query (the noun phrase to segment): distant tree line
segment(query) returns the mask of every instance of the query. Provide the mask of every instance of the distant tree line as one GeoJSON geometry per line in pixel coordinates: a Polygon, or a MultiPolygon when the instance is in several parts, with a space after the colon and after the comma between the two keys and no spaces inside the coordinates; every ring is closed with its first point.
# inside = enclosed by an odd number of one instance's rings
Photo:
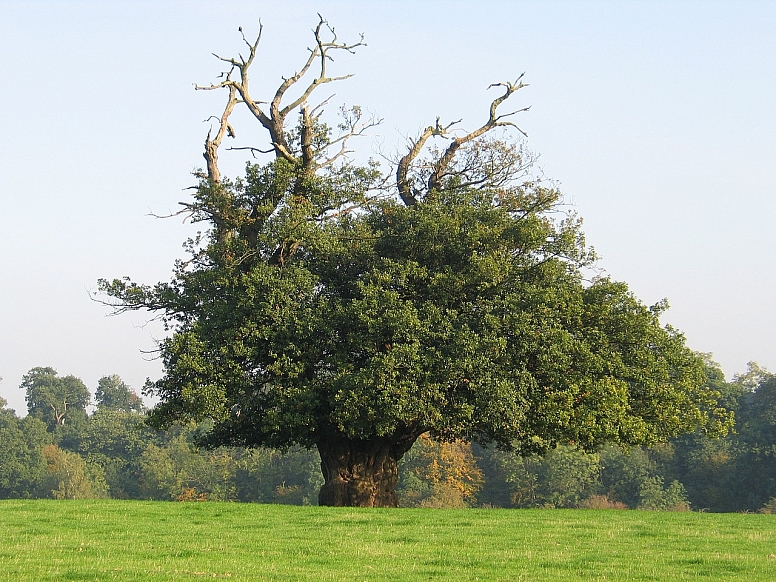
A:
{"type": "MultiPolygon", "coordinates": [[[[776,511],[776,376],[751,363],[748,372],[727,382],[718,366],[707,360],[706,370],[709,386],[722,394],[724,406],[735,413],[736,427],[732,434],[715,440],[699,433],[686,435],[658,447],[625,449],[610,445],[593,454],[580,451],[570,443],[541,456],[525,456],[463,442],[438,442],[423,435],[401,461],[398,490],[402,506],[426,507],[541,507],[732,511],[776,511]]],[[[210,500],[315,505],[322,480],[318,452],[296,447],[283,450],[223,447],[207,450],[194,444],[210,427],[204,424],[177,425],[164,432],[149,427],[141,398],[116,375],[100,378],[92,404],[90,392],[81,380],[73,376],[61,376],[52,368],[33,368],[22,380],[29,413],[22,419],[0,399],[0,498],[104,498],[200,501],[210,500]]]]}

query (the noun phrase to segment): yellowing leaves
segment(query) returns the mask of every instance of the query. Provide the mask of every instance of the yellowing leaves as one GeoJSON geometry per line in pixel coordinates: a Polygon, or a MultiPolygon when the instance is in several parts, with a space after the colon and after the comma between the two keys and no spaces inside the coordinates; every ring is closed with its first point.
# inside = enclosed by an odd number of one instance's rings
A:
{"type": "Polygon", "coordinates": [[[407,456],[401,470],[405,473],[405,486],[402,491],[403,504],[410,506],[433,507],[463,507],[473,504],[476,500],[475,496],[483,485],[483,474],[477,463],[472,451],[471,444],[463,441],[447,442],[439,442],[432,439],[428,434],[424,434],[418,440],[412,450],[407,456]]]}

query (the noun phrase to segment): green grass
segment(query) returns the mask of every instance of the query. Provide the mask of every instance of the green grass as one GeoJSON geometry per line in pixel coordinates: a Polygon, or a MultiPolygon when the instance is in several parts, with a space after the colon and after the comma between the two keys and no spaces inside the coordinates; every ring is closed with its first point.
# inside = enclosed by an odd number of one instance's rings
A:
{"type": "Polygon", "coordinates": [[[402,580],[740,580],[776,580],[776,516],[761,515],[572,510],[371,510],[216,503],[172,503],[117,501],[10,501],[0,501],[0,580],[28,581],[109,580],[318,580],[379,581],[402,580]]]}

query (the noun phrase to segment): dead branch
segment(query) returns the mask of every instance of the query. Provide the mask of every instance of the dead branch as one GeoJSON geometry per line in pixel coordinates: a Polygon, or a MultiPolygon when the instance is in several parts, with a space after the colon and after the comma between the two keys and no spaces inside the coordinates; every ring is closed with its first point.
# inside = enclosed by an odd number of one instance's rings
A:
{"type": "Polygon", "coordinates": [[[450,128],[462,120],[455,121],[443,127],[440,123],[440,119],[438,116],[435,126],[428,126],[421,134],[417,140],[410,139],[410,147],[408,153],[400,159],[398,163],[396,177],[398,190],[403,202],[408,206],[413,205],[417,203],[417,192],[413,191],[408,175],[411,164],[420,153],[428,139],[434,136],[445,136],[450,128]]]}
{"type": "Polygon", "coordinates": [[[230,151],[235,150],[235,151],[240,150],[246,150],[250,151],[253,157],[256,158],[256,153],[265,154],[273,153],[273,149],[263,150],[259,148],[248,146],[244,146],[242,147],[232,147],[226,148],[230,151]]]}
{"type": "Polygon", "coordinates": [[[190,205],[191,204],[179,202],[180,205],[184,205],[184,208],[176,212],[172,212],[168,214],[162,215],[150,212],[146,215],[159,219],[164,219],[171,218],[184,215],[184,224],[187,218],[189,218],[192,212],[190,205]]]}
{"type": "MultiPolygon", "coordinates": [[[[491,102],[488,120],[479,128],[461,137],[454,137],[446,149],[427,166],[430,171],[425,185],[427,193],[440,189],[444,178],[450,174],[453,161],[460,148],[464,145],[482,136],[493,129],[499,127],[512,126],[525,136],[525,132],[507,118],[529,109],[528,107],[504,114],[498,112],[499,106],[513,94],[520,89],[527,86],[523,81],[523,72],[514,83],[508,82],[491,84],[488,88],[497,87],[504,87],[504,93],[491,102]]],[[[461,120],[442,126],[438,117],[435,126],[428,126],[416,140],[410,139],[408,153],[398,160],[396,175],[396,186],[402,201],[407,205],[417,204],[420,193],[413,186],[413,181],[410,177],[410,170],[428,140],[434,136],[449,137],[451,127],[461,120]]],[[[475,185],[486,181],[482,177],[469,182],[475,185]]],[[[465,169],[459,172],[464,173],[465,169]]]]}
{"type": "Polygon", "coordinates": [[[527,85],[521,81],[526,73],[522,73],[514,83],[507,82],[491,84],[488,88],[497,87],[505,87],[504,93],[492,101],[489,112],[489,119],[481,127],[462,137],[455,137],[442,155],[435,164],[434,170],[429,178],[427,187],[429,192],[441,188],[441,182],[460,147],[465,144],[481,136],[487,132],[497,127],[511,126],[527,136],[525,132],[511,121],[504,121],[505,118],[530,109],[528,107],[505,114],[499,115],[497,110],[500,105],[514,93],[527,85]]]}
{"type": "Polygon", "coordinates": [[[354,137],[363,135],[367,130],[381,124],[383,120],[372,115],[367,119],[362,121],[363,115],[361,108],[357,106],[347,109],[344,105],[340,109],[340,114],[344,120],[337,127],[342,133],[337,137],[329,141],[327,145],[327,149],[337,145],[340,146],[339,150],[333,155],[318,163],[318,167],[330,167],[340,158],[354,151],[347,149],[347,144],[350,139],[354,137]]]}
{"type": "Polygon", "coordinates": [[[205,151],[203,155],[206,161],[207,172],[208,178],[215,183],[220,183],[220,172],[218,168],[218,150],[225,135],[234,138],[234,131],[228,120],[237,102],[236,95],[237,91],[235,87],[230,85],[227,103],[219,121],[219,128],[214,139],[211,139],[211,132],[209,129],[205,142],[205,151]]]}
{"type": "MultiPolygon", "coordinates": [[[[215,139],[207,138],[205,157],[208,163],[208,176],[216,183],[220,177],[217,166],[217,152],[224,135],[234,136],[234,131],[227,119],[237,103],[243,104],[268,132],[274,153],[277,157],[293,162],[301,161],[304,171],[313,171],[312,132],[312,123],[317,117],[315,108],[311,113],[306,106],[311,94],[321,85],[348,78],[353,75],[328,77],[326,68],[328,61],[333,61],[332,51],[344,51],[352,53],[360,46],[365,46],[362,34],[358,42],[348,44],[340,41],[334,29],[319,15],[319,22],[313,31],[315,42],[305,63],[295,74],[283,80],[269,103],[255,100],[250,93],[249,80],[249,70],[256,56],[264,25],[259,22],[259,32],[254,42],[248,41],[241,27],[239,31],[248,50],[247,57],[228,58],[213,54],[217,58],[230,66],[229,70],[221,73],[222,81],[205,86],[195,85],[196,90],[212,90],[224,88],[229,89],[229,98],[215,139]],[[301,159],[297,158],[287,141],[285,125],[286,116],[298,107],[302,113],[301,150],[301,159]],[[301,95],[287,104],[283,103],[287,91],[301,81],[312,69],[317,61],[317,74],[303,90],[301,95]]],[[[253,148],[252,153],[263,150],[253,148]]]]}

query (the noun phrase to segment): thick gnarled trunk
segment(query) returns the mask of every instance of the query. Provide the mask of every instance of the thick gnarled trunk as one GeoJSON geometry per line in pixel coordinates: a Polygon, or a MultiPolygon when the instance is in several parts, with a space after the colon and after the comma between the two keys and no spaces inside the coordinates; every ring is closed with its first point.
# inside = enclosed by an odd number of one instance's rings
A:
{"type": "Polygon", "coordinates": [[[398,497],[395,491],[398,481],[398,461],[412,445],[386,439],[352,440],[342,438],[333,438],[317,444],[321,459],[321,467],[325,482],[319,493],[319,504],[323,506],[379,507],[398,507],[398,497]]]}

